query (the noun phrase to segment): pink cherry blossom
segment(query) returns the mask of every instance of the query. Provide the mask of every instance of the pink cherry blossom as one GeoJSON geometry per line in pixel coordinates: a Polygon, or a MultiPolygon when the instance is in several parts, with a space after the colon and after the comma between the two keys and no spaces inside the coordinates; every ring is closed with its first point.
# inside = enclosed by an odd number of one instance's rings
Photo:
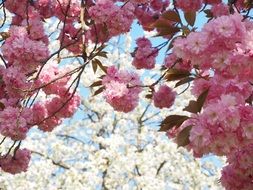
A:
{"type": "Polygon", "coordinates": [[[154,68],[155,64],[155,58],[158,54],[158,49],[156,48],[152,48],[152,45],[150,41],[146,38],[138,38],[137,41],[137,48],[135,52],[134,53],[134,59],[132,63],[137,69],[150,69],[154,68]]]}
{"type": "Polygon", "coordinates": [[[14,65],[20,67],[21,70],[26,73],[34,71],[41,63],[44,60],[48,57],[49,53],[47,46],[42,42],[40,41],[35,41],[30,39],[28,34],[25,28],[23,27],[12,26],[10,29],[10,37],[6,40],[4,45],[1,48],[4,56],[8,62],[9,65],[14,65]]]}
{"type": "Polygon", "coordinates": [[[169,87],[165,85],[162,85],[157,92],[154,92],[153,95],[154,105],[159,108],[161,109],[164,108],[170,108],[173,104],[175,100],[176,94],[176,92],[172,91],[173,90],[169,87]]]}
{"type": "Polygon", "coordinates": [[[4,136],[9,137],[13,140],[21,140],[25,139],[27,133],[30,127],[28,123],[32,120],[32,113],[30,109],[26,108],[22,110],[19,108],[11,107],[7,107],[2,111],[0,113],[0,133],[4,136]]]}
{"type": "Polygon", "coordinates": [[[224,15],[228,15],[229,13],[229,7],[223,3],[218,3],[220,4],[216,4],[212,6],[211,11],[214,17],[218,17],[224,15]]]}
{"type": "Polygon", "coordinates": [[[228,163],[229,163],[227,166],[223,168],[222,173],[221,182],[223,186],[227,189],[232,190],[241,189],[250,190],[252,187],[253,173],[252,169],[253,165],[253,144],[250,144],[246,146],[233,152],[233,153],[229,155],[228,159],[228,163]]]}
{"type": "Polygon", "coordinates": [[[176,2],[176,6],[186,12],[189,11],[196,11],[200,9],[202,5],[202,0],[194,0],[196,1],[188,0],[177,0],[176,2]]]}
{"type": "Polygon", "coordinates": [[[103,84],[105,87],[104,93],[103,93],[106,100],[116,111],[126,112],[130,112],[131,111],[137,106],[139,98],[138,96],[141,90],[139,86],[141,83],[137,74],[126,71],[121,71],[117,70],[114,66],[112,66],[107,69],[107,74],[103,79],[103,84]]]}
{"type": "Polygon", "coordinates": [[[31,156],[31,152],[27,149],[18,149],[15,153],[15,155],[14,156],[8,155],[6,156],[2,156],[0,159],[0,166],[3,171],[13,174],[15,174],[27,171],[28,166],[31,156]]]}

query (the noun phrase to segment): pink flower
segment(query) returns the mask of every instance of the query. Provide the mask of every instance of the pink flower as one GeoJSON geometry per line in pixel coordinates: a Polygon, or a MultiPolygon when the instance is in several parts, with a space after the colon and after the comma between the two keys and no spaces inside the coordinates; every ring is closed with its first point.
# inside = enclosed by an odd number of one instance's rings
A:
{"type": "MultiPolygon", "coordinates": [[[[28,14],[29,18],[29,35],[30,39],[35,40],[40,40],[44,38],[48,39],[47,38],[47,35],[46,37],[45,33],[41,16],[36,10],[32,9],[28,14]]],[[[24,19],[21,24],[23,27],[27,27],[27,19],[24,19]]]]}
{"type": "Polygon", "coordinates": [[[216,4],[221,3],[222,0],[204,0],[206,3],[211,4],[216,4]]]}
{"type": "Polygon", "coordinates": [[[15,98],[19,98],[24,97],[25,94],[27,94],[26,90],[28,90],[31,85],[31,82],[28,82],[25,74],[19,67],[15,67],[11,66],[12,67],[6,68],[4,73],[2,77],[3,80],[5,85],[5,90],[8,94],[9,97],[15,98]]]}
{"type": "Polygon", "coordinates": [[[7,107],[2,111],[0,113],[0,133],[4,136],[9,137],[13,140],[21,140],[25,139],[27,133],[30,127],[28,124],[32,119],[32,113],[30,109],[26,108],[21,112],[20,108],[11,107],[7,107]]]}
{"type": "Polygon", "coordinates": [[[129,31],[134,18],[134,9],[135,9],[132,3],[128,2],[125,6],[121,7],[121,8],[113,3],[113,1],[109,0],[105,1],[103,0],[99,0],[96,4],[89,9],[89,13],[91,17],[95,22],[97,24],[104,24],[106,25],[106,29],[108,32],[108,36],[109,38],[113,36],[119,35],[119,34],[128,32],[129,31]]]}
{"type": "Polygon", "coordinates": [[[28,34],[25,28],[23,27],[12,26],[10,29],[10,37],[6,40],[4,44],[1,48],[4,58],[7,60],[9,65],[13,65],[19,67],[22,72],[26,73],[33,72],[41,63],[44,60],[48,57],[49,53],[47,46],[42,42],[40,41],[35,41],[30,39],[28,34]]]}
{"type": "Polygon", "coordinates": [[[228,162],[229,164],[225,167],[224,167],[222,171],[221,184],[227,189],[231,190],[235,190],[239,189],[248,190],[252,189],[253,177],[253,170],[252,172],[253,164],[253,144],[250,144],[240,149],[238,149],[232,153],[228,156],[228,162]]]}
{"type": "Polygon", "coordinates": [[[43,90],[47,95],[54,94],[61,96],[62,96],[67,93],[68,87],[68,83],[71,77],[68,75],[67,74],[70,70],[67,68],[65,67],[61,68],[60,69],[56,63],[51,63],[53,64],[48,64],[44,66],[39,76],[39,78],[36,82],[36,85],[39,87],[45,85],[45,86],[43,89],[43,90]]]}
{"type": "Polygon", "coordinates": [[[53,2],[53,5],[51,5],[55,15],[56,16],[62,21],[66,18],[68,22],[70,22],[77,21],[80,15],[80,4],[79,0],[70,0],[72,1],[66,0],[58,0],[53,2]],[[65,17],[66,13],[69,16],[65,17]]]}
{"type": "Polygon", "coordinates": [[[155,64],[155,58],[158,54],[158,49],[156,48],[152,48],[152,45],[150,41],[146,38],[138,38],[137,41],[137,46],[138,46],[135,52],[134,53],[134,59],[132,63],[137,69],[150,69],[154,68],[155,64]]]}
{"type": "Polygon", "coordinates": [[[55,4],[54,0],[38,0],[35,2],[35,6],[36,8],[44,18],[49,18],[53,16],[54,15],[54,11],[56,3],[55,4]]]}
{"type": "Polygon", "coordinates": [[[191,11],[196,11],[200,9],[202,5],[202,0],[177,0],[176,2],[176,6],[186,12],[191,11]]]}
{"type": "Polygon", "coordinates": [[[44,132],[50,132],[56,127],[62,123],[62,118],[59,118],[55,116],[51,116],[47,118],[38,124],[38,128],[44,132]]]}
{"type": "Polygon", "coordinates": [[[137,85],[141,85],[141,82],[137,74],[128,72],[126,71],[119,71],[113,66],[112,66],[107,69],[107,74],[103,79],[103,84],[105,87],[105,89],[103,93],[106,100],[116,111],[126,112],[130,112],[131,111],[137,106],[139,98],[138,96],[141,90],[139,86],[137,85]]]}
{"type": "Polygon", "coordinates": [[[46,108],[48,112],[48,115],[53,115],[59,118],[68,118],[72,116],[75,112],[80,104],[80,96],[78,95],[73,95],[73,97],[70,96],[72,96],[71,93],[67,94],[67,95],[59,97],[55,97],[51,100],[46,102],[46,108]]]}
{"type": "Polygon", "coordinates": [[[39,124],[41,122],[48,116],[48,112],[46,108],[45,104],[44,104],[41,102],[37,102],[33,105],[32,110],[34,114],[33,115],[33,122],[34,126],[35,124],[39,124]]]}
{"type": "Polygon", "coordinates": [[[75,112],[80,104],[80,96],[76,94],[72,96],[71,92],[68,94],[63,94],[66,96],[57,96],[52,99],[42,103],[43,102],[36,102],[33,107],[32,109],[34,114],[33,119],[33,124],[39,125],[38,126],[38,128],[46,132],[51,131],[57,126],[61,123],[63,118],[68,118],[72,116],[75,112]]]}
{"type": "Polygon", "coordinates": [[[81,54],[82,52],[82,37],[80,37],[80,30],[79,30],[73,26],[73,23],[69,22],[70,23],[66,23],[64,30],[62,30],[58,38],[62,43],[63,46],[66,46],[66,49],[75,54],[81,54]]]}
{"type": "Polygon", "coordinates": [[[225,3],[218,3],[220,4],[216,4],[212,6],[211,11],[214,17],[218,17],[224,15],[229,15],[229,6],[224,4],[225,3]]]}
{"type": "Polygon", "coordinates": [[[187,42],[186,48],[187,48],[190,53],[191,51],[191,53],[196,55],[204,52],[208,46],[208,35],[201,33],[196,32],[192,32],[187,36],[187,40],[186,44],[187,42]]]}
{"type": "Polygon", "coordinates": [[[164,66],[169,69],[171,68],[175,68],[179,70],[184,70],[191,71],[192,67],[191,63],[189,62],[191,61],[182,60],[178,58],[175,54],[170,54],[166,56],[165,60],[165,64],[164,66]]]}
{"type": "Polygon", "coordinates": [[[5,2],[5,7],[11,12],[21,16],[24,18],[26,17],[27,1],[25,0],[9,0],[5,2]]]}
{"type": "Polygon", "coordinates": [[[8,155],[6,156],[2,156],[0,159],[0,166],[3,171],[13,174],[15,174],[27,171],[28,166],[31,156],[31,152],[27,149],[18,149],[15,153],[15,155],[14,156],[8,155]]]}
{"type": "Polygon", "coordinates": [[[164,108],[170,108],[173,104],[175,100],[176,94],[176,92],[172,91],[173,90],[169,87],[165,85],[162,85],[157,92],[154,92],[153,95],[154,105],[159,108],[161,109],[164,108]]]}

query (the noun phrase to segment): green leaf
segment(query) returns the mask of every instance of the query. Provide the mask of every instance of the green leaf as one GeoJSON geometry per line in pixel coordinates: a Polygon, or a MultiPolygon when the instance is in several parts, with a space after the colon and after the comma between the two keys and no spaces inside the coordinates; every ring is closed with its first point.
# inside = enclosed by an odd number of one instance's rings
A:
{"type": "Polygon", "coordinates": [[[179,127],[181,126],[183,122],[189,118],[188,116],[176,115],[172,115],[168,116],[162,121],[160,126],[162,127],[158,130],[161,131],[167,131],[173,128],[174,126],[179,127]]]}
{"type": "Polygon", "coordinates": [[[194,26],[194,25],[196,18],[196,12],[191,11],[189,12],[185,12],[184,15],[185,19],[189,25],[194,26]]]}
{"type": "Polygon", "coordinates": [[[168,81],[172,81],[179,80],[183,78],[187,77],[191,74],[190,73],[189,71],[181,70],[172,68],[168,70],[165,76],[165,79],[168,81]]]}
{"type": "Polygon", "coordinates": [[[176,142],[178,146],[178,147],[183,146],[185,146],[189,144],[190,142],[189,138],[190,136],[190,132],[192,128],[192,126],[188,126],[181,131],[179,133],[176,138],[176,142]]]}

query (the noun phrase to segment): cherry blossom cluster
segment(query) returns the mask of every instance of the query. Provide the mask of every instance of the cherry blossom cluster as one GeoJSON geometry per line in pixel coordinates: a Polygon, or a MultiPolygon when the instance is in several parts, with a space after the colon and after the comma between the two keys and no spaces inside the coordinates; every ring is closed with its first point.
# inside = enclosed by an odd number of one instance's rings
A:
{"type": "Polygon", "coordinates": [[[149,31],[154,29],[153,25],[155,21],[159,18],[159,15],[165,11],[168,6],[169,6],[170,2],[169,0],[132,0],[133,3],[138,6],[135,7],[135,15],[138,20],[138,21],[142,26],[144,30],[148,30],[149,31]]]}
{"type": "Polygon", "coordinates": [[[152,48],[152,45],[150,41],[146,38],[138,38],[137,41],[137,48],[134,54],[134,59],[132,63],[135,67],[137,69],[153,69],[155,66],[155,58],[158,54],[158,49],[156,48],[152,48]]]}
{"type": "Polygon", "coordinates": [[[122,33],[125,33],[129,31],[133,21],[134,17],[134,9],[135,9],[132,3],[128,3],[124,6],[120,7],[116,5],[113,1],[109,0],[99,0],[96,4],[89,9],[89,13],[92,19],[95,21],[98,32],[100,33],[99,29],[102,29],[104,23],[106,25],[105,29],[108,37],[104,39],[107,40],[112,36],[116,36],[122,33]]]}
{"type": "MultiPolygon", "coordinates": [[[[185,38],[179,38],[175,40],[173,52],[171,56],[185,60],[178,63],[182,69],[184,61],[190,63],[192,68],[198,68],[195,73],[196,77],[193,83],[192,92],[196,97],[200,96],[203,91],[208,90],[208,94],[201,112],[197,114],[192,114],[192,117],[184,122],[178,132],[188,126],[192,126],[189,138],[190,142],[188,148],[193,150],[195,156],[202,157],[204,154],[213,153],[217,155],[224,155],[228,157],[229,164],[223,171],[222,182],[227,189],[250,189],[252,186],[252,172],[246,175],[246,171],[250,170],[251,166],[244,165],[244,161],[239,162],[231,161],[231,156],[235,154],[240,155],[247,146],[248,154],[252,154],[253,130],[252,126],[253,120],[253,109],[250,102],[247,102],[251,96],[253,91],[252,80],[253,73],[252,62],[252,23],[247,20],[244,21],[243,17],[239,14],[227,15],[224,14],[204,25],[202,31],[198,32],[192,32],[185,38]]],[[[246,153],[244,159],[252,159],[246,153]]],[[[168,61],[167,65],[172,65],[168,61]]]]}
{"type": "Polygon", "coordinates": [[[102,82],[105,87],[105,89],[103,93],[106,100],[114,109],[114,110],[124,112],[129,112],[133,110],[137,105],[139,100],[139,96],[138,96],[141,91],[141,87],[140,89],[141,82],[138,75],[137,74],[133,72],[124,71],[120,71],[114,66],[112,66],[107,69],[107,75],[103,78],[102,82]]]}
{"type": "MultiPolygon", "coordinates": [[[[64,24],[58,37],[61,48],[65,48],[71,52],[77,54],[83,54],[85,45],[88,41],[99,42],[106,42],[112,37],[129,31],[134,20],[137,18],[144,28],[149,28],[156,21],[155,17],[165,11],[170,1],[135,1],[123,2],[101,0],[94,2],[90,0],[83,2],[86,9],[82,12],[82,6],[79,1],[75,0],[70,1],[64,0],[39,0],[32,2],[24,0],[18,2],[15,0],[8,0],[4,2],[5,8],[13,14],[11,25],[8,32],[1,47],[1,51],[4,64],[0,69],[1,79],[1,108],[0,117],[1,127],[0,131],[3,136],[11,138],[15,142],[24,140],[28,132],[33,126],[37,125],[40,130],[47,132],[52,131],[55,127],[61,123],[63,118],[71,117],[80,103],[80,97],[69,90],[70,80],[69,70],[64,69],[55,64],[47,63],[51,56],[48,47],[50,43],[50,38],[46,34],[43,22],[47,19],[55,17],[64,24]],[[49,98],[46,101],[36,100],[36,95],[42,91],[49,98]],[[81,13],[85,14],[82,21],[80,15],[81,13]],[[77,28],[80,21],[82,24],[81,28],[77,28]],[[85,30],[83,25],[86,25],[85,30]]],[[[113,67],[108,69],[107,76],[102,80],[105,87],[104,94],[108,103],[110,104],[118,111],[128,112],[133,110],[138,104],[138,96],[141,90],[140,86],[141,82],[136,74],[125,71],[118,71],[113,67]]],[[[136,53],[136,65],[146,65],[142,68],[150,69],[154,67],[156,57],[158,52],[147,39],[137,42],[139,49],[136,53]],[[147,54],[141,55],[142,50],[147,54]]],[[[3,163],[10,163],[12,159],[22,158],[17,156],[20,144],[15,149],[2,156],[3,163]],[[8,157],[9,161],[4,162],[8,157]]],[[[172,104],[173,98],[169,95],[168,102],[162,105],[166,107],[172,104]]],[[[17,165],[17,170],[10,173],[16,173],[27,170],[24,167],[21,171],[17,165]]],[[[5,164],[1,164],[1,167],[6,168],[5,164]]]]}
{"type": "Polygon", "coordinates": [[[164,108],[170,108],[174,103],[176,96],[176,92],[175,92],[169,87],[165,85],[164,85],[160,86],[160,87],[158,91],[153,93],[153,97],[152,97],[154,101],[154,105],[159,108],[161,109],[164,108]]]}
{"type": "Polygon", "coordinates": [[[0,133],[4,138],[2,144],[7,136],[14,141],[14,143],[7,153],[2,153],[0,157],[0,167],[5,171],[14,174],[27,170],[28,165],[30,158],[30,151],[26,149],[20,149],[21,141],[25,139],[30,129],[37,125],[42,131],[52,131],[55,127],[61,123],[64,118],[68,118],[73,115],[80,103],[80,97],[76,94],[68,89],[70,78],[69,76],[65,76],[68,71],[56,65],[46,63],[50,55],[48,47],[49,42],[49,38],[46,34],[43,24],[43,18],[51,17],[55,14],[60,17],[62,14],[58,6],[58,12],[54,12],[39,10],[44,7],[38,5],[46,3],[38,0],[34,6],[30,5],[27,1],[15,2],[17,1],[7,0],[4,5],[13,14],[12,23],[4,42],[1,47],[2,59],[5,63],[0,68],[1,86],[0,103],[1,101],[0,122],[0,133]],[[46,95],[52,96],[45,101],[39,101],[35,99],[41,88],[46,95]],[[16,142],[19,142],[17,146],[16,142]]]}
{"type": "Polygon", "coordinates": [[[253,110],[252,106],[253,78],[253,45],[252,41],[253,25],[249,15],[252,2],[243,0],[224,2],[220,0],[177,0],[173,1],[165,0],[88,0],[84,1],[72,0],[43,0],[27,1],[7,0],[2,3],[7,10],[13,14],[11,24],[7,33],[2,33],[1,56],[3,64],[0,68],[0,84],[1,88],[0,101],[0,132],[4,137],[8,137],[19,144],[12,150],[0,157],[0,166],[3,170],[14,174],[26,170],[30,157],[29,151],[25,149],[20,149],[20,144],[26,137],[29,130],[36,125],[44,132],[50,132],[65,119],[72,116],[80,103],[80,98],[76,93],[76,88],[69,88],[77,83],[87,64],[91,63],[95,73],[98,67],[106,73],[97,84],[102,84],[100,90],[109,104],[117,111],[126,113],[133,111],[138,104],[141,88],[149,88],[148,98],[159,108],[169,108],[174,104],[176,93],[162,80],[173,81],[181,80],[175,86],[193,81],[191,91],[198,101],[191,101],[185,109],[193,114],[178,125],[169,127],[168,136],[175,137],[198,157],[210,153],[227,156],[229,165],[223,170],[222,183],[227,189],[234,189],[233,180],[238,174],[239,183],[238,188],[246,189],[252,181],[252,174],[248,170],[251,166],[242,164],[240,154],[245,151],[246,159],[252,154],[253,132],[253,110]],[[132,54],[133,58],[132,65],[137,69],[153,69],[160,49],[164,47],[172,48],[172,53],[166,54],[162,76],[151,85],[143,85],[137,73],[118,69],[114,66],[104,66],[97,57],[106,57],[104,46],[111,38],[130,31],[132,24],[136,19],[145,31],[156,31],[158,36],[162,36],[167,41],[161,45],[154,47],[149,39],[144,37],[136,40],[137,48],[132,54]],[[60,51],[50,54],[49,47],[51,38],[44,28],[45,19],[54,19],[58,21],[59,31],[56,38],[60,43],[60,51]],[[63,49],[68,50],[72,57],[81,58],[80,66],[74,70],[70,70],[49,61],[55,54],[60,62],[60,54],[63,49]],[[204,11],[210,19],[203,27],[201,31],[197,30],[194,26],[197,13],[204,11]],[[37,95],[42,92],[47,96],[47,100],[36,100],[37,95]],[[88,43],[93,43],[94,47],[92,51],[87,50],[88,43]],[[72,73],[78,73],[78,77],[71,81],[72,73]],[[183,141],[178,137],[186,137],[189,131],[189,138],[183,141]],[[155,92],[157,83],[161,87],[155,92]],[[233,155],[240,158],[236,162],[233,155]],[[207,93],[203,99],[203,92],[207,93]],[[171,10],[169,5],[173,5],[171,10]]]}
{"type": "Polygon", "coordinates": [[[15,154],[14,156],[8,155],[5,157],[0,158],[1,169],[6,172],[13,174],[19,173],[25,171],[27,171],[28,166],[31,156],[31,154],[29,150],[25,149],[18,149],[15,154]]]}
{"type": "Polygon", "coordinates": [[[229,155],[228,159],[229,165],[223,168],[222,173],[221,182],[223,186],[227,189],[232,189],[230,190],[237,189],[243,189],[247,190],[252,189],[253,171],[252,172],[253,162],[253,154],[252,150],[253,148],[253,144],[249,144],[241,149],[234,152],[230,155],[229,155]]]}

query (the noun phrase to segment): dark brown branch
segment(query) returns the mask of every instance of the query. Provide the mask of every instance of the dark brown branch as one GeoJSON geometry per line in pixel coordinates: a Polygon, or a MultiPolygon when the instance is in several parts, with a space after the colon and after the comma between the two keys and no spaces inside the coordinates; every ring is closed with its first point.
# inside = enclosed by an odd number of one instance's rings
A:
{"type": "Polygon", "coordinates": [[[57,162],[53,160],[53,159],[48,156],[36,151],[32,150],[31,153],[36,154],[45,158],[52,161],[53,164],[60,167],[64,169],[70,169],[70,167],[61,162],[57,162]]]}
{"type": "Polygon", "coordinates": [[[160,172],[162,168],[166,163],[166,161],[163,161],[159,166],[156,173],[156,176],[159,175],[160,172]]]}

